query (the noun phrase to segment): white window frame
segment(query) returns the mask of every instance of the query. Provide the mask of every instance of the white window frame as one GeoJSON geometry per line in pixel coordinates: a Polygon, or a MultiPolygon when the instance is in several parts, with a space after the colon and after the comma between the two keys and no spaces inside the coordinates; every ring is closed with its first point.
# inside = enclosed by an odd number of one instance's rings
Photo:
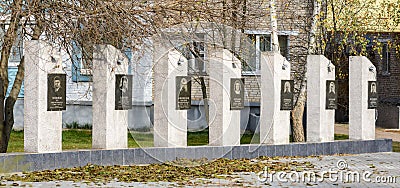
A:
{"type": "MultiPolygon", "coordinates": [[[[261,58],[260,41],[260,37],[263,35],[267,35],[271,36],[271,32],[270,31],[258,30],[245,30],[245,32],[244,33],[248,35],[255,35],[256,39],[256,53],[255,71],[242,71],[242,75],[249,75],[260,74],[260,70],[261,66],[260,62],[261,58]]],[[[290,52],[289,54],[290,46],[290,36],[296,36],[300,33],[296,31],[280,31],[279,33],[278,31],[278,36],[280,36],[284,35],[288,37],[287,40],[287,49],[288,53],[286,58],[289,60],[290,60],[290,52]]],[[[271,42],[272,44],[272,37],[270,37],[271,42]]]]}
{"type": "Polygon", "coordinates": [[[81,57],[83,58],[80,58],[80,63],[79,61],[80,65],[79,69],[80,71],[80,75],[83,76],[92,76],[93,74],[93,72],[91,68],[88,68],[84,65],[83,60],[85,58],[81,57]]]}
{"type": "MultiPolygon", "coordinates": [[[[381,48],[386,48],[386,54],[382,54],[381,63],[382,61],[382,75],[390,75],[390,62],[391,64],[390,50],[389,46],[387,42],[385,42],[384,44],[383,42],[383,47],[381,48]],[[383,55],[386,55],[386,59],[384,58],[385,56],[383,55]]],[[[384,49],[382,49],[382,53],[384,53],[384,49]]]]}
{"type": "Polygon", "coordinates": [[[194,48],[194,42],[201,43],[203,43],[203,50],[200,50],[199,52],[199,56],[203,55],[204,59],[203,57],[202,62],[197,62],[197,63],[203,63],[203,70],[200,70],[199,68],[199,64],[196,66],[196,59],[194,54],[192,53],[190,53],[190,59],[188,59],[189,66],[188,67],[188,73],[194,75],[198,74],[201,75],[205,75],[206,73],[206,64],[205,62],[207,58],[206,46],[204,41],[193,41],[191,45],[193,45],[194,48]]]}
{"type": "Polygon", "coordinates": [[[390,66],[391,60],[390,53],[390,49],[388,45],[389,42],[391,42],[391,39],[385,38],[387,39],[381,39],[383,38],[379,39],[378,38],[378,43],[379,42],[383,44],[382,49],[382,55],[380,59],[381,65],[380,64],[381,74],[385,76],[389,76],[390,74],[390,66]],[[386,63],[385,61],[384,63],[383,52],[383,48],[386,47],[386,58],[387,56],[386,63]],[[384,66],[382,65],[385,63],[386,65],[386,70],[383,70],[384,66]]]}

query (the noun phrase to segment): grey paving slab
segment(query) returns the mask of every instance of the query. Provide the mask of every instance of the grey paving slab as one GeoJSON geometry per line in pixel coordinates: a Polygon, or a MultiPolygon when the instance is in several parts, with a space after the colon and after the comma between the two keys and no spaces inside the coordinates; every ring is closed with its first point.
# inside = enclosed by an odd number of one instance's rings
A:
{"type": "Polygon", "coordinates": [[[316,143],[307,143],[306,149],[307,147],[307,152],[306,156],[309,156],[316,155],[316,143]]]}
{"type": "Polygon", "coordinates": [[[68,160],[68,165],[65,167],[68,168],[79,166],[79,162],[78,153],[79,152],[73,151],[69,152],[65,152],[69,154],[67,154],[68,160]]]}
{"type": "Polygon", "coordinates": [[[124,159],[123,156],[124,158],[124,154],[123,150],[117,149],[118,150],[113,150],[113,165],[119,165],[123,163],[124,159]]]}
{"type": "Polygon", "coordinates": [[[145,158],[148,157],[147,153],[141,148],[139,148],[134,150],[134,160],[133,158],[134,164],[148,164],[149,159],[145,158]]]}
{"type": "Polygon", "coordinates": [[[283,150],[283,156],[292,156],[292,145],[290,144],[285,144],[283,150]]]}
{"type": "Polygon", "coordinates": [[[303,144],[298,144],[298,147],[299,155],[296,156],[307,156],[308,154],[307,149],[307,145],[309,144],[301,143],[303,144]]]}
{"type": "Polygon", "coordinates": [[[323,155],[324,153],[324,147],[323,143],[316,143],[315,146],[315,151],[316,151],[315,155],[323,155]]]}
{"type": "Polygon", "coordinates": [[[260,156],[259,153],[260,146],[258,145],[250,145],[248,148],[249,159],[250,158],[256,158],[260,156]]]}
{"type": "Polygon", "coordinates": [[[223,158],[224,154],[224,147],[222,146],[216,146],[212,148],[212,153],[213,151],[212,158],[216,159],[219,158],[223,158]]]}
{"type": "Polygon", "coordinates": [[[24,155],[18,156],[18,163],[17,170],[20,171],[34,171],[41,170],[43,167],[42,162],[43,164],[43,154],[27,154],[29,155],[24,155]]]}
{"type": "Polygon", "coordinates": [[[91,160],[91,164],[101,165],[102,161],[102,151],[100,150],[94,150],[92,151],[91,152],[90,158],[91,160]]]}
{"type": "Polygon", "coordinates": [[[242,155],[241,151],[242,153],[241,148],[240,146],[239,146],[233,146],[232,151],[232,158],[234,159],[238,159],[242,158],[243,153],[242,155]]]}
{"type": "Polygon", "coordinates": [[[259,156],[268,156],[267,147],[266,145],[261,145],[259,146],[259,150],[258,153],[259,151],[259,156]]]}
{"type": "Polygon", "coordinates": [[[278,156],[284,156],[284,145],[275,145],[275,155],[278,156]]]}
{"type": "Polygon", "coordinates": [[[186,158],[186,148],[167,148],[172,150],[173,149],[175,150],[175,154],[176,158],[181,159],[186,158]]]}
{"type": "Polygon", "coordinates": [[[193,147],[190,147],[186,148],[186,158],[191,159],[196,159],[195,150],[195,148],[193,147]]]}
{"type": "Polygon", "coordinates": [[[267,145],[267,156],[269,157],[276,156],[276,149],[275,145],[267,145]]]}
{"type": "Polygon", "coordinates": [[[84,166],[90,163],[91,163],[91,151],[78,151],[78,156],[79,164],[80,166],[84,166]]]}
{"type": "Polygon", "coordinates": [[[65,152],[60,152],[62,153],[56,153],[55,159],[56,157],[55,165],[56,165],[60,167],[64,167],[68,166],[68,157],[69,153],[65,152]]]}
{"type": "Polygon", "coordinates": [[[223,155],[222,158],[233,159],[232,154],[232,152],[233,146],[226,146],[224,147],[223,147],[222,151],[223,155]]]}
{"type": "Polygon", "coordinates": [[[134,149],[124,149],[123,152],[123,165],[133,165],[134,163],[134,149]]]}
{"type": "Polygon", "coordinates": [[[208,158],[209,160],[209,156],[213,155],[212,154],[212,150],[206,146],[198,146],[194,148],[194,152],[197,159],[208,158]]]}
{"type": "Polygon", "coordinates": [[[345,153],[349,153],[351,150],[352,149],[351,146],[350,142],[346,141],[339,141],[338,144],[338,153],[345,154],[345,153]]]}
{"type": "Polygon", "coordinates": [[[146,154],[147,157],[146,158],[152,163],[160,163],[165,162],[166,156],[166,148],[148,148],[143,150],[146,154]]]}
{"type": "Polygon", "coordinates": [[[166,148],[165,153],[165,160],[167,161],[171,161],[176,160],[176,153],[175,149],[170,149],[166,148]]]}
{"type": "Polygon", "coordinates": [[[56,154],[54,153],[49,153],[44,155],[43,156],[42,161],[43,169],[48,169],[50,170],[55,169],[57,168],[56,164],[55,160],[56,162],[56,154]]]}
{"type": "Polygon", "coordinates": [[[322,151],[322,155],[329,155],[333,154],[331,152],[331,148],[332,144],[331,143],[333,142],[325,142],[321,144],[323,148],[322,151]]]}
{"type": "Polygon", "coordinates": [[[331,154],[334,155],[335,154],[339,154],[339,142],[331,142],[331,154]]]}
{"type": "Polygon", "coordinates": [[[113,150],[101,150],[101,165],[106,166],[112,166],[113,164],[114,159],[113,158],[113,150]]]}

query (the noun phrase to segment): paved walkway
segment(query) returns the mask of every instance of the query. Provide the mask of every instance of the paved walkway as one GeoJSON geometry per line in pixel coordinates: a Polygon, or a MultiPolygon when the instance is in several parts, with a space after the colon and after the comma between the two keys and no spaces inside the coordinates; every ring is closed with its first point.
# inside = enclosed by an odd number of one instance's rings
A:
{"type": "MultiPolygon", "coordinates": [[[[274,159],[274,161],[291,162],[295,161],[300,162],[308,161],[315,166],[306,167],[292,171],[276,173],[271,177],[272,172],[266,173],[255,172],[239,173],[234,175],[224,176],[227,178],[217,179],[195,179],[190,181],[196,182],[195,186],[206,187],[221,187],[223,186],[230,187],[307,187],[311,186],[316,187],[400,187],[400,153],[391,153],[381,153],[339,156],[338,155],[307,158],[294,158],[289,159],[285,158],[274,159]],[[310,179],[307,174],[310,174],[310,179]]],[[[187,185],[168,182],[137,183],[113,182],[107,183],[75,182],[8,182],[2,181],[2,185],[12,186],[43,187],[167,187],[174,187],[178,186],[191,187],[187,185]]]]}
{"type": "MultiPolygon", "coordinates": [[[[386,129],[380,128],[376,128],[375,133],[377,139],[380,138],[388,138],[394,140],[392,141],[400,142],[400,131],[390,131],[386,129]]],[[[349,133],[349,125],[347,124],[335,124],[335,134],[344,134],[348,135],[349,133]]]]}
{"type": "Polygon", "coordinates": [[[302,158],[297,161],[309,161],[316,166],[311,169],[306,169],[302,172],[291,172],[285,173],[287,178],[279,178],[277,174],[271,183],[271,178],[270,177],[266,183],[260,183],[256,175],[255,174],[245,175],[241,175],[242,178],[252,186],[259,186],[263,187],[267,185],[275,187],[304,187],[308,186],[323,187],[400,187],[400,153],[376,153],[374,154],[365,154],[341,156],[324,156],[320,159],[318,158],[302,158]],[[316,174],[316,180],[309,181],[307,174],[313,173],[312,172],[316,174]],[[297,179],[297,174],[301,178],[297,179]],[[301,177],[305,177],[304,181],[301,177]]]}

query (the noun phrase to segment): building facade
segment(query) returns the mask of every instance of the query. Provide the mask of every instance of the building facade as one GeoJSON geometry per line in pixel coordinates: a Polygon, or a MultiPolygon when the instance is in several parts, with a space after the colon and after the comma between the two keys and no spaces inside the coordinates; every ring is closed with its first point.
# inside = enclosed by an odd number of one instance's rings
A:
{"type": "MultiPolygon", "coordinates": [[[[249,41],[248,49],[249,53],[243,58],[244,64],[241,76],[245,79],[246,99],[246,107],[242,112],[242,129],[249,128],[255,130],[258,122],[261,91],[260,90],[260,64],[261,52],[271,51],[271,30],[269,12],[269,1],[248,0],[239,2],[240,16],[238,11],[230,11],[227,17],[239,19],[224,20],[222,24],[235,28],[249,41]]],[[[308,29],[312,10],[312,6],[308,0],[289,1],[283,0],[277,2],[278,28],[279,42],[281,54],[292,63],[293,79],[302,76],[296,72],[301,72],[306,61],[308,38],[308,29]]],[[[78,46],[74,50],[72,57],[63,51],[63,67],[67,76],[67,110],[63,112],[63,120],[64,126],[75,122],[81,125],[91,124],[92,118],[91,101],[92,94],[91,69],[86,63],[78,46]]],[[[129,127],[133,129],[146,130],[152,126],[152,92],[153,88],[152,79],[152,68],[154,61],[152,54],[157,49],[153,48],[151,39],[147,39],[142,48],[135,52],[125,51],[130,61],[130,72],[133,76],[133,108],[129,113],[129,127]]],[[[188,129],[201,129],[206,127],[202,103],[203,96],[200,85],[195,83],[192,88],[192,98],[193,108],[189,112],[189,118],[191,122],[188,129]]],[[[196,54],[187,54],[193,74],[202,73],[207,85],[207,70],[203,63],[207,60],[207,50],[202,44],[195,41],[188,42],[197,48],[196,54]]],[[[15,109],[15,128],[23,128],[23,88],[15,109]]],[[[23,53],[23,40],[19,40],[15,47],[15,56],[22,57],[23,53]]],[[[10,79],[13,80],[13,71],[18,64],[18,58],[10,57],[10,79]]]]}

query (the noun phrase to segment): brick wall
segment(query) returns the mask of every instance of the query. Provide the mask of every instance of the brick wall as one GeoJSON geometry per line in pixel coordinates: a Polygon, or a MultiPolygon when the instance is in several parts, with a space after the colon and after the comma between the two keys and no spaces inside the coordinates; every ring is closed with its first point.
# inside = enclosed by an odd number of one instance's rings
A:
{"type": "Polygon", "coordinates": [[[382,99],[393,97],[400,97],[400,68],[399,59],[400,61],[397,45],[400,45],[400,33],[370,33],[370,38],[374,39],[373,48],[369,56],[370,61],[374,64],[377,70],[377,74],[378,90],[379,98],[382,99]],[[390,54],[390,58],[389,71],[387,72],[384,71],[384,63],[382,57],[382,50],[376,42],[383,42],[389,40],[391,45],[389,45],[390,54]]]}

